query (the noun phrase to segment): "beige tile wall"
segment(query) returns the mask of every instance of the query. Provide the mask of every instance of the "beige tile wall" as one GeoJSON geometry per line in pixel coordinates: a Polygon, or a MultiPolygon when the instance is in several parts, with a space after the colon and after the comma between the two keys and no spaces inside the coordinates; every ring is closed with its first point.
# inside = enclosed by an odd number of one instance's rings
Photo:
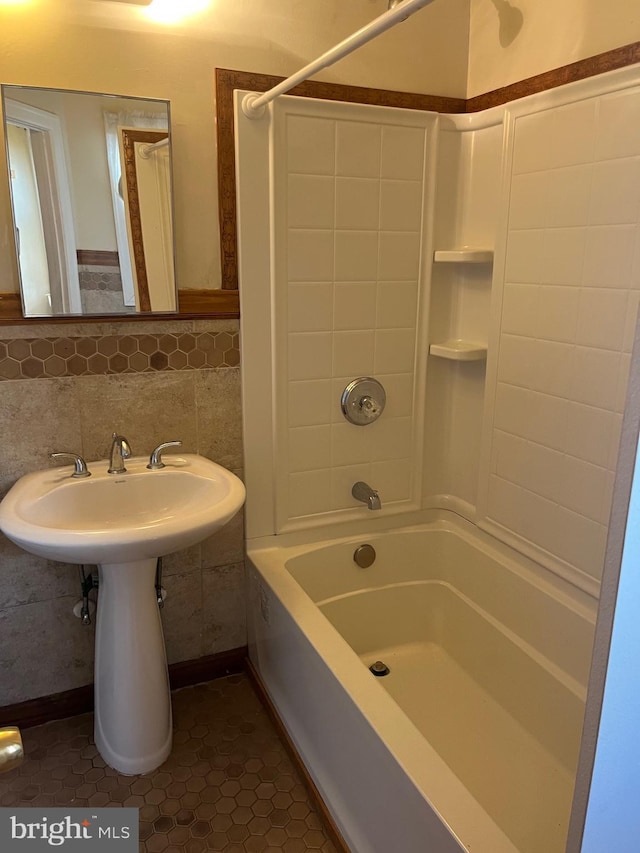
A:
{"type": "MultiPolygon", "coordinates": [[[[192,367],[187,363],[172,369],[168,363],[158,370],[146,365],[138,373],[129,361],[126,373],[101,373],[42,378],[15,378],[0,383],[0,495],[4,495],[15,479],[32,470],[49,466],[48,452],[67,449],[83,454],[87,460],[105,458],[114,429],[126,435],[136,455],[148,454],[161,440],[182,439],[184,452],[199,452],[241,475],[243,467],[239,368],[224,361],[223,367],[192,367]]],[[[94,626],[86,627],[71,612],[80,595],[78,567],[46,561],[22,551],[0,536],[0,706],[79,687],[92,681],[94,626]]],[[[168,593],[162,613],[169,662],[185,661],[246,644],[243,587],[243,527],[241,514],[212,538],[183,552],[167,556],[164,562],[164,586],[168,593]]],[[[214,352],[216,339],[225,347],[234,340],[236,353],[238,328],[236,321],[164,321],[160,323],[114,323],[95,325],[7,327],[0,336],[0,351],[11,341],[62,340],[61,329],[68,341],[92,340],[110,353],[126,338],[125,350],[131,350],[131,339],[165,338],[165,345],[174,348],[171,340],[206,340],[204,352],[214,352]]],[[[36,352],[48,353],[48,346],[41,345],[36,352]]],[[[22,347],[12,346],[11,352],[22,353],[22,347]]]]}

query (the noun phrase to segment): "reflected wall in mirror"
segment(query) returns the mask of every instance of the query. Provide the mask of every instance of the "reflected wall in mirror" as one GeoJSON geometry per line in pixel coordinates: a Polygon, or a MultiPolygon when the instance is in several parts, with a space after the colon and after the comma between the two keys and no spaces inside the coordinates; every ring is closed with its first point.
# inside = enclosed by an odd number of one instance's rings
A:
{"type": "Polygon", "coordinates": [[[60,90],[2,85],[4,124],[24,317],[79,315],[123,315],[154,312],[171,313],[177,311],[172,218],[170,124],[168,101],[60,90]]]}

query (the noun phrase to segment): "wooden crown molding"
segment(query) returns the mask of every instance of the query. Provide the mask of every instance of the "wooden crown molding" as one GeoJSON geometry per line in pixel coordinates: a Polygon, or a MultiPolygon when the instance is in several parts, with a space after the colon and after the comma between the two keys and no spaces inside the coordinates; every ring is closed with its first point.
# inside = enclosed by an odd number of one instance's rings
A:
{"type": "Polygon", "coordinates": [[[466,112],[471,113],[497,106],[564,85],[635,64],[640,63],[640,42],[635,42],[543,73],[475,97],[466,101],[466,112]]]}
{"type": "MultiPolygon", "coordinates": [[[[292,89],[289,94],[305,97],[447,113],[472,113],[503,104],[546,90],[640,62],[640,41],[553,70],[467,100],[429,95],[307,81],[292,89]]],[[[233,108],[233,90],[238,89],[258,92],[267,91],[285,78],[265,74],[217,68],[216,76],[217,125],[220,241],[222,260],[222,287],[226,290],[235,290],[238,286],[234,121],[233,108]]]]}
{"type": "MultiPolygon", "coordinates": [[[[107,319],[129,320],[156,319],[166,317],[181,319],[204,317],[239,318],[237,241],[234,120],[233,111],[233,91],[237,89],[260,92],[267,90],[285,78],[266,74],[218,68],[215,75],[217,115],[218,177],[218,194],[222,281],[222,290],[179,290],[178,311],[176,315],[141,314],[118,317],[101,317],[41,318],[38,322],[103,322],[107,319]]],[[[310,98],[449,113],[472,113],[510,102],[573,82],[640,62],[640,42],[635,42],[526,79],[467,100],[462,99],[311,81],[307,81],[294,88],[290,94],[310,98]]],[[[0,293],[0,325],[24,322],[18,293],[0,293]]]]}
{"type": "MultiPolygon", "coordinates": [[[[233,90],[266,91],[281,82],[284,78],[272,75],[218,68],[216,72],[217,139],[218,153],[218,192],[222,278],[222,288],[234,291],[238,286],[236,202],[235,153],[233,90]]],[[[466,100],[462,99],[312,81],[306,81],[291,90],[289,95],[327,100],[437,112],[456,113],[465,113],[466,100]]]]}

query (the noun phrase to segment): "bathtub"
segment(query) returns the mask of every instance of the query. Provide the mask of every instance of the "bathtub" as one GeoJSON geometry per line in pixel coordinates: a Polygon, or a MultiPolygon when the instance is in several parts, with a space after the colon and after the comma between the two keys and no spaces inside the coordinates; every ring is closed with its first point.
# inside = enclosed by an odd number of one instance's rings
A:
{"type": "Polygon", "coordinates": [[[580,739],[595,617],[595,602],[452,514],[443,513],[429,522],[397,530],[352,531],[332,541],[305,541],[301,532],[248,542],[249,645],[251,661],[351,851],[358,853],[556,853],[564,852],[580,739]],[[365,542],[375,549],[376,559],[369,568],[360,568],[354,561],[354,550],[365,542]],[[368,668],[379,660],[389,668],[389,674],[377,678],[368,668]]]}

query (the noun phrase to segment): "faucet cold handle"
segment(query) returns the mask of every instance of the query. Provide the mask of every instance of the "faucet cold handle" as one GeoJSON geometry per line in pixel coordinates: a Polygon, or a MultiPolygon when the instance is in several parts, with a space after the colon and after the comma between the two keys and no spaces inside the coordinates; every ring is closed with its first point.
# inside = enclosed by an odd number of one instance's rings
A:
{"type": "Polygon", "coordinates": [[[177,440],[162,443],[155,448],[151,453],[150,460],[146,467],[152,470],[157,470],[166,466],[162,461],[161,455],[164,449],[171,447],[178,447],[182,446],[182,441],[177,440]]]}
{"type": "Polygon", "coordinates": [[[62,458],[71,458],[74,462],[74,471],[71,477],[74,478],[85,478],[91,476],[91,473],[88,471],[87,466],[83,458],[77,454],[69,452],[53,452],[49,454],[49,458],[53,459],[62,458]]]}

